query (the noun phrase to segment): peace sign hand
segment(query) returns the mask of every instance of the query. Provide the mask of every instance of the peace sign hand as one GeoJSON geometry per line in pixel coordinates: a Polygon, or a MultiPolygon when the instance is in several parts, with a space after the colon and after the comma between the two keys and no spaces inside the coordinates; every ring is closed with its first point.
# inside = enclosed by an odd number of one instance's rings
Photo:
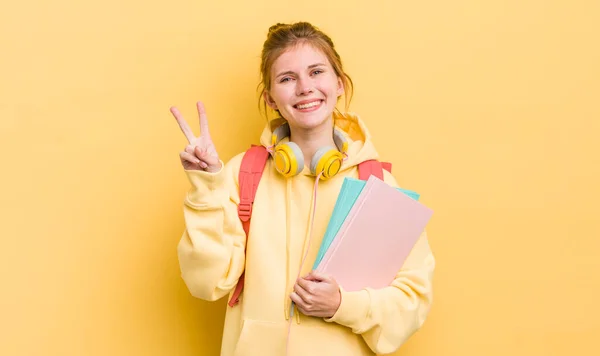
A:
{"type": "Polygon", "coordinates": [[[185,170],[200,170],[208,172],[218,172],[221,168],[221,163],[214,144],[210,136],[205,108],[201,102],[197,102],[197,108],[199,115],[201,135],[196,137],[187,123],[179,111],[176,107],[171,107],[170,110],[187,139],[189,144],[186,147],[184,151],[180,152],[180,160],[185,170]]]}

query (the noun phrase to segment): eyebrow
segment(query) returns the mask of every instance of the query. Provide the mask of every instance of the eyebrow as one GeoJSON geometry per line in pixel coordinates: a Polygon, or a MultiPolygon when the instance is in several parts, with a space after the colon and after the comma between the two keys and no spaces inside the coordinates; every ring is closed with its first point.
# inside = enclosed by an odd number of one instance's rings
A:
{"type": "MultiPolygon", "coordinates": [[[[292,71],[286,71],[284,72],[280,73],[274,77],[277,78],[281,76],[290,74],[294,74],[294,72],[292,71]]],[[[325,64],[321,63],[317,63],[308,66],[308,69],[310,69],[321,66],[325,66],[325,64]]]]}

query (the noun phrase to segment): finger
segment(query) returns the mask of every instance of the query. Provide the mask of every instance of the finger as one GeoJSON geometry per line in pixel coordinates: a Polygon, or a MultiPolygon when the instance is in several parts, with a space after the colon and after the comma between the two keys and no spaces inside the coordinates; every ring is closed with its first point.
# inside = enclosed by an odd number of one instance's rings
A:
{"type": "Polygon", "coordinates": [[[207,160],[212,161],[212,160],[211,156],[206,148],[202,148],[198,146],[188,145],[185,149],[185,151],[193,155],[202,160],[207,160]]]}
{"type": "Polygon", "coordinates": [[[183,163],[184,162],[187,162],[196,165],[202,169],[206,169],[209,165],[207,163],[190,154],[186,152],[179,153],[183,163]]]}
{"type": "Polygon", "coordinates": [[[198,158],[207,163],[210,165],[215,165],[219,163],[219,161],[218,157],[212,156],[214,155],[209,154],[207,149],[202,149],[198,147],[195,147],[194,152],[194,153],[198,158]]]}
{"type": "Polygon", "coordinates": [[[176,107],[171,107],[170,110],[173,115],[178,123],[181,129],[190,144],[195,138],[195,137],[191,129],[179,111],[176,107]]]}
{"type": "Polygon", "coordinates": [[[294,286],[294,290],[295,294],[299,296],[303,301],[306,304],[311,304],[313,298],[312,297],[310,293],[309,293],[302,287],[297,283],[294,286]]]}
{"type": "Polygon", "coordinates": [[[311,281],[320,282],[331,282],[331,278],[329,275],[323,274],[319,272],[313,270],[307,275],[306,279],[311,281]]]}
{"type": "Polygon", "coordinates": [[[305,304],[303,299],[295,292],[290,293],[290,297],[294,304],[300,308],[304,308],[305,304]]]}
{"type": "Polygon", "coordinates": [[[292,292],[290,296],[290,297],[300,312],[306,315],[308,315],[308,309],[309,309],[308,305],[304,303],[304,302],[300,296],[294,292],[292,292]]]}
{"type": "Polygon", "coordinates": [[[315,290],[315,286],[314,283],[316,283],[303,278],[299,278],[297,281],[297,283],[306,293],[310,295],[314,295],[315,290]]]}
{"type": "Polygon", "coordinates": [[[313,314],[306,309],[299,306],[297,308],[300,313],[305,315],[308,316],[314,316],[313,314]]]}
{"type": "Polygon", "coordinates": [[[197,157],[187,152],[181,152],[180,155],[181,159],[196,164],[200,164],[201,162],[197,157]]]}
{"type": "Polygon", "coordinates": [[[207,138],[211,136],[210,135],[208,126],[208,122],[205,108],[202,102],[198,101],[200,102],[197,102],[197,108],[199,116],[200,123],[201,135],[203,135],[207,137],[207,138]]]}
{"type": "MultiPolygon", "coordinates": [[[[207,150],[199,146],[193,145],[187,145],[185,149],[185,151],[196,156],[200,151],[203,155],[206,151],[207,150]]],[[[200,158],[200,156],[197,157],[200,158]]]]}

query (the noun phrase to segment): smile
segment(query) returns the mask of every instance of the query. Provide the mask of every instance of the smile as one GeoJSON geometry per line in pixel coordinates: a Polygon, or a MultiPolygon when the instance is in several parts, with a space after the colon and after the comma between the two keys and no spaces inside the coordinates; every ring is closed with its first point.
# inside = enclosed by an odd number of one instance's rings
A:
{"type": "Polygon", "coordinates": [[[322,102],[322,100],[314,100],[316,101],[306,102],[301,104],[297,104],[293,106],[295,108],[302,111],[307,111],[309,110],[318,108],[322,102]]]}

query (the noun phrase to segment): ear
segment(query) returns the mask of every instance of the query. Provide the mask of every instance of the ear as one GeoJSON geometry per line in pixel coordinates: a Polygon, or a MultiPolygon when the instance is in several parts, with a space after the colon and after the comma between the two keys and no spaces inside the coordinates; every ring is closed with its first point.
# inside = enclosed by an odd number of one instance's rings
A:
{"type": "Polygon", "coordinates": [[[337,80],[338,80],[338,84],[337,93],[338,97],[344,94],[344,85],[342,80],[341,77],[338,77],[337,80]]]}
{"type": "Polygon", "coordinates": [[[263,93],[263,98],[268,106],[272,108],[273,110],[277,110],[277,106],[275,102],[273,101],[271,97],[266,90],[263,93]]]}

